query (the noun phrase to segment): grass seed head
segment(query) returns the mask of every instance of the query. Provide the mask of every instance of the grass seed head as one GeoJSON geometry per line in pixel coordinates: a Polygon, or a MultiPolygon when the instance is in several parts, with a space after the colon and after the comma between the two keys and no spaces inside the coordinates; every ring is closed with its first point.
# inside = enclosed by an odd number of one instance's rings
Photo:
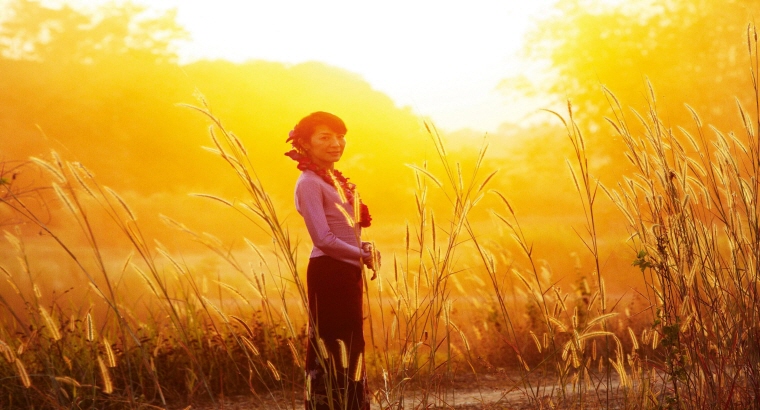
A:
{"type": "Polygon", "coordinates": [[[577,329],[578,327],[578,308],[576,307],[575,306],[574,311],[572,318],[572,325],[573,329],[577,329]]]}
{"type": "Polygon", "coordinates": [[[580,362],[578,353],[576,349],[575,348],[571,348],[571,354],[573,367],[577,368],[580,367],[580,362]]]}
{"type": "Polygon", "coordinates": [[[527,372],[530,372],[530,369],[528,365],[523,359],[521,355],[519,355],[517,356],[519,361],[527,372]]]}
{"type": "Polygon", "coordinates": [[[98,355],[97,359],[101,376],[103,383],[103,391],[105,394],[109,394],[113,393],[113,385],[111,377],[108,368],[102,358],[98,355]]]}
{"type": "Polygon", "coordinates": [[[95,338],[95,331],[92,317],[91,313],[88,313],[86,317],[86,331],[87,331],[86,335],[87,341],[91,342],[96,339],[95,338]]]}
{"type": "Polygon", "coordinates": [[[41,159],[34,157],[29,157],[30,161],[42,167],[48,171],[57,178],[59,182],[63,183],[65,182],[65,178],[63,174],[51,164],[41,159]]]}
{"type": "Polygon", "coordinates": [[[280,381],[281,379],[281,377],[278,371],[274,365],[271,361],[267,360],[267,365],[276,381],[280,381]]]}
{"type": "Polygon", "coordinates": [[[317,342],[318,348],[319,353],[320,353],[323,360],[327,360],[329,357],[327,349],[323,339],[320,338],[317,342]]]}
{"type": "Polygon", "coordinates": [[[112,368],[113,368],[117,366],[116,357],[114,353],[110,343],[108,339],[104,336],[103,339],[103,343],[106,355],[106,361],[107,367],[112,368]]]}
{"type": "Polygon", "coordinates": [[[341,355],[340,353],[341,364],[342,368],[346,369],[348,366],[348,358],[346,346],[343,340],[337,338],[337,342],[339,346],[341,355]]]}
{"type": "Polygon", "coordinates": [[[542,351],[542,348],[540,343],[537,337],[533,331],[530,331],[530,334],[532,338],[533,339],[539,353],[543,352],[542,351]]]}
{"type": "Polygon", "coordinates": [[[293,343],[289,338],[288,342],[287,342],[293,357],[294,363],[295,363],[297,367],[302,367],[299,355],[294,344],[293,343]]]}
{"type": "Polygon", "coordinates": [[[311,400],[311,377],[310,377],[307,372],[305,384],[306,396],[306,400],[309,401],[311,400]]]}
{"type": "Polygon", "coordinates": [[[655,330],[655,331],[652,332],[652,349],[655,350],[656,350],[659,344],[659,332],[655,330]]]}
{"type": "Polygon", "coordinates": [[[466,351],[469,352],[470,350],[470,346],[467,338],[463,331],[460,330],[459,333],[464,345],[466,351]]]}
{"type": "Polygon", "coordinates": [[[21,294],[20,290],[18,288],[15,284],[11,279],[6,279],[7,282],[16,294],[20,296],[21,294]]]}
{"type": "Polygon", "coordinates": [[[62,337],[59,330],[57,325],[44,307],[40,306],[39,310],[46,324],[46,326],[50,334],[54,341],[59,341],[62,337]]]}
{"type": "Polygon", "coordinates": [[[296,338],[297,337],[294,326],[293,325],[291,321],[288,313],[283,306],[282,311],[282,315],[285,320],[287,327],[288,330],[292,338],[296,338]]]}
{"type": "Polygon", "coordinates": [[[628,327],[628,332],[630,337],[632,341],[633,347],[634,350],[638,350],[639,348],[638,340],[637,339],[632,328],[628,327]]]}
{"type": "Polygon", "coordinates": [[[129,216],[130,220],[135,221],[137,220],[136,215],[122,198],[112,189],[108,187],[103,187],[113,198],[117,200],[121,206],[126,212],[129,216]]]}
{"type": "Polygon", "coordinates": [[[249,349],[254,356],[259,356],[259,352],[257,348],[252,341],[245,336],[241,336],[241,340],[242,340],[244,345],[249,349]]]}
{"type": "Polygon", "coordinates": [[[7,345],[4,341],[0,340],[0,350],[3,354],[6,360],[9,364],[15,362],[16,358],[13,351],[8,344],[7,345]]]}
{"type": "Polygon", "coordinates": [[[81,384],[74,379],[70,377],[66,376],[62,377],[55,377],[56,380],[61,383],[70,385],[74,387],[81,387],[81,384]]]}
{"type": "Polygon", "coordinates": [[[248,335],[252,340],[254,337],[253,331],[251,329],[245,321],[239,317],[232,315],[230,315],[231,318],[236,321],[244,327],[248,335]]]}
{"type": "Polygon", "coordinates": [[[207,298],[204,296],[200,297],[204,303],[212,308],[222,319],[225,323],[229,323],[229,320],[222,310],[214,304],[207,298]]]}
{"type": "MultiPolygon", "coordinates": [[[[357,382],[361,380],[362,379],[364,362],[363,355],[363,353],[360,353],[357,359],[357,362],[355,366],[355,370],[353,376],[353,380],[357,382]]],[[[387,377],[385,371],[383,373],[384,378],[387,379],[387,377]]]]}
{"type": "Polygon", "coordinates": [[[24,386],[27,389],[31,387],[31,380],[23,363],[19,358],[16,358],[15,363],[16,368],[18,375],[24,386]]]}

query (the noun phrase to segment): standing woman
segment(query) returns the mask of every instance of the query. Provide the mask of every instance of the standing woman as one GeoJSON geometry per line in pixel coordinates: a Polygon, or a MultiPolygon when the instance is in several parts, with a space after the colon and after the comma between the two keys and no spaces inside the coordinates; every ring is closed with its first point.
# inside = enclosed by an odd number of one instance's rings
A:
{"type": "Polygon", "coordinates": [[[355,186],[333,166],[342,156],[346,143],[345,137],[346,129],[344,122],[335,115],[324,112],[315,112],[302,119],[289,134],[288,140],[294,148],[285,154],[297,162],[302,172],[296,183],[295,194],[296,209],[303,217],[314,246],[311,253],[307,270],[307,285],[309,318],[306,365],[306,409],[332,409],[368,410],[370,406],[364,360],[362,263],[374,270],[372,250],[368,243],[359,243],[360,228],[370,226],[371,218],[365,204],[355,204],[354,193],[355,186]],[[354,214],[355,207],[360,210],[358,219],[354,214]]]}

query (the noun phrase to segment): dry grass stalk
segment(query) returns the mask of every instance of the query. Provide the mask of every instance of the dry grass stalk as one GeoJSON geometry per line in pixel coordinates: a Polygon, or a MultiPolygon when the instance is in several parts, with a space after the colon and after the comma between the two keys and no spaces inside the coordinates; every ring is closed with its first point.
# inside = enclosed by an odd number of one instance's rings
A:
{"type": "Polygon", "coordinates": [[[112,197],[116,199],[121,206],[127,213],[129,216],[131,221],[136,221],[137,219],[135,214],[123,199],[115,191],[108,187],[104,187],[105,191],[109,193],[112,197]]]}
{"type": "MultiPolygon", "coordinates": [[[[719,134],[710,142],[700,132],[687,140],[703,154],[688,158],[685,146],[650,112],[644,136],[631,136],[625,123],[616,125],[632,148],[629,157],[641,172],[614,191],[602,188],[617,203],[635,234],[632,239],[645,253],[639,258],[649,279],[654,328],[639,344],[633,329],[613,324],[602,271],[596,265],[586,305],[578,305],[552,281],[551,274],[534,259],[532,242],[527,239],[506,196],[495,192],[506,208],[505,216],[496,214],[520,248],[525,265],[507,268],[498,251],[485,246],[467,219],[497,171],[481,177],[478,173],[486,151],[485,143],[471,176],[459,163],[451,161],[435,128],[426,123],[443,168],[441,179],[426,165],[412,166],[416,180],[417,226],[406,225],[403,254],[394,258],[394,272],[372,291],[370,331],[384,330],[369,337],[366,368],[361,354],[350,376],[359,381],[365,370],[383,371],[383,409],[402,403],[411,380],[422,396],[420,407],[436,406],[441,381],[452,375],[459,359],[477,373],[468,353],[473,349],[464,332],[453,323],[457,319],[451,294],[463,286],[456,277],[462,267],[455,262],[465,246],[475,246],[493,290],[476,301],[494,309],[499,339],[510,341],[509,356],[519,364],[520,387],[536,404],[571,398],[582,409],[592,387],[610,392],[609,374],[616,371],[629,406],[661,405],[672,391],[697,391],[689,403],[692,407],[752,397],[747,383],[757,365],[747,361],[756,330],[755,289],[750,285],[757,277],[755,200],[758,194],[750,174],[758,152],[756,136],[748,130],[753,122],[741,116],[748,129],[747,138],[719,134]],[[514,321],[511,303],[524,297],[505,292],[503,271],[521,284],[521,292],[535,310],[536,327],[527,331],[514,321]],[[727,363],[743,363],[748,370],[733,371],[725,365],[713,378],[695,364],[717,355],[727,363]],[[656,375],[640,357],[659,362],[665,373],[687,378],[674,380],[667,390],[658,391],[656,375]],[[428,208],[429,183],[451,202],[450,213],[443,216],[428,208]],[[533,384],[538,374],[556,379],[561,388],[555,391],[533,384]],[[734,382],[738,386],[734,397],[721,396],[718,388],[734,382]],[[608,383],[591,369],[595,360],[608,383]],[[706,215],[717,215],[720,223],[707,224],[706,215]],[[715,313],[705,310],[707,302],[719,307],[715,313]],[[736,160],[737,152],[750,157],[743,163],[736,160]],[[452,342],[459,334],[462,350],[452,342]]],[[[228,316],[208,298],[231,313],[235,306],[221,289],[232,292],[249,310],[252,304],[234,287],[217,280],[218,300],[205,275],[199,280],[161,246],[149,250],[129,207],[114,191],[98,187],[89,173],[86,186],[78,168],[67,163],[78,184],[105,207],[143,260],[133,265],[151,289],[157,308],[145,352],[131,326],[137,321],[118,303],[107,274],[89,284],[116,315],[111,323],[104,322],[103,332],[121,338],[122,367],[139,370],[140,387],[134,379],[124,382],[132,391],[114,400],[132,400],[139,393],[161,397],[162,387],[193,392],[205,389],[213,401],[217,387],[204,378],[221,376],[220,386],[248,377],[246,390],[275,392],[263,364],[281,386],[300,386],[287,378],[294,365],[301,368],[296,324],[300,325],[292,294],[303,313],[305,305],[305,286],[296,268],[295,245],[254,170],[240,139],[225,130],[207,108],[199,109],[212,120],[212,151],[223,159],[246,186],[251,199],[232,202],[203,194],[215,203],[234,208],[270,234],[278,265],[270,269],[263,254],[251,241],[246,241],[263,262],[245,270],[223,243],[212,235],[196,234],[181,224],[164,220],[200,242],[244,277],[261,301],[261,323],[245,309],[228,316]],[[170,373],[165,357],[182,357],[187,363],[181,378],[168,381],[143,376],[170,373]],[[155,259],[155,252],[166,257],[178,273],[176,287],[170,287],[155,259]],[[246,329],[240,336],[228,317],[246,329]],[[116,217],[126,212],[132,222],[116,217]],[[227,325],[218,325],[215,311],[227,325]],[[265,277],[277,283],[266,286],[265,277]]],[[[570,164],[570,176],[583,202],[589,235],[580,237],[599,264],[593,205],[598,185],[590,173],[584,142],[570,113],[566,126],[579,162],[570,164]]],[[[54,190],[86,228],[83,209],[63,170],[59,157],[52,163],[40,162],[63,184],[54,190]]],[[[106,394],[114,393],[109,367],[117,365],[109,342],[104,337],[105,359],[97,357],[106,394]]],[[[70,372],[82,365],[67,349],[63,357],[70,372]]],[[[339,340],[341,368],[350,368],[344,342],[339,340]]],[[[473,326],[478,342],[496,333],[485,323],[483,334],[473,326]]],[[[96,339],[91,316],[87,313],[86,340],[96,339]]],[[[316,347],[324,362],[332,361],[321,338],[316,347]]],[[[37,349],[39,345],[26,339],[17,349],[37,349]]],[[[22,366],[7,344],[3,355],[22,366]]],[[[10,237],[11,244],[23,255],[23,244],[10,237]]],[[[312,394],[311,378],[306,377],[306,395],[312,394]]],[[[75,387],[75,379],[58,381],[75,387]]],[[[42,295],[35,283],[33,289],[39,299],[42,295]]],[[[6,271],[15,292],[22,296],[6,271]]]]}

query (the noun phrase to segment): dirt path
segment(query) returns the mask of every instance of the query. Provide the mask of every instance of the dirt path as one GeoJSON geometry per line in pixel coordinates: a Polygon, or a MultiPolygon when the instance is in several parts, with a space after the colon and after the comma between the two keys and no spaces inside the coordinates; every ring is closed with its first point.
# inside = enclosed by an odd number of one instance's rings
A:
{"type": "MultiPolygon", "coordinates": [[[[615,376],[611,381],[610,402],[607,406],[607,388],[600,382],[581,398],[571,393],[573,388],[568,385],[566,390],[569,396],[563,403],[558,402],[561,395],[559,385],[535,380],[530,386],[525,387],[517,383],[516,379],[502,375],[496,376],[486,375],[474,380],[468,378],[454,381],[451,385],[426,394],[424,390],[405,390],[402,401],[397,397],[380,397],[381,403],[373,401],[371,410],[391,409],[395,410],[430,409],[455,409],[459,410],[492,409],[575,408],[579,407],[582,398],[584,407],[591,408],[620,408],[623,403],[619,380],[615,376]]],[[[232,410],[255,409],[290,410],[303,410],[303,400],[299,392],[274,392],[260,397],[246,396],[229,397],[215,406],[207,405],[192,405],[191,410],[214,410],[219,409],[232,410]]]]}

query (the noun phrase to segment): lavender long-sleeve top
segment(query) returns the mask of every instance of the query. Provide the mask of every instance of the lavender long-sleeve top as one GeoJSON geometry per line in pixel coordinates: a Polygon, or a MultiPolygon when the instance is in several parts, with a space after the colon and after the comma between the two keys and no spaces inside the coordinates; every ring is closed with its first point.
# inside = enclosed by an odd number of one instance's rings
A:
{"type": "Polygon", "coordinates": [[[342,202],[336,188],[325,181],[315,173],[305,169],[297,180],[295,190],[295,203],[297,211],[303,216],[307,229],[314,245],[310,258],[326,255],[338,260],[342,261],[361,267],[361,258],[369,254],[361,249],[357,240],[356,232],[347,219],[346,214],[353,219],[354,215],[353,207],[347,202],[342,202]],[[341,211],[338,207],[342,208],[345,212],[341,211]]]}

